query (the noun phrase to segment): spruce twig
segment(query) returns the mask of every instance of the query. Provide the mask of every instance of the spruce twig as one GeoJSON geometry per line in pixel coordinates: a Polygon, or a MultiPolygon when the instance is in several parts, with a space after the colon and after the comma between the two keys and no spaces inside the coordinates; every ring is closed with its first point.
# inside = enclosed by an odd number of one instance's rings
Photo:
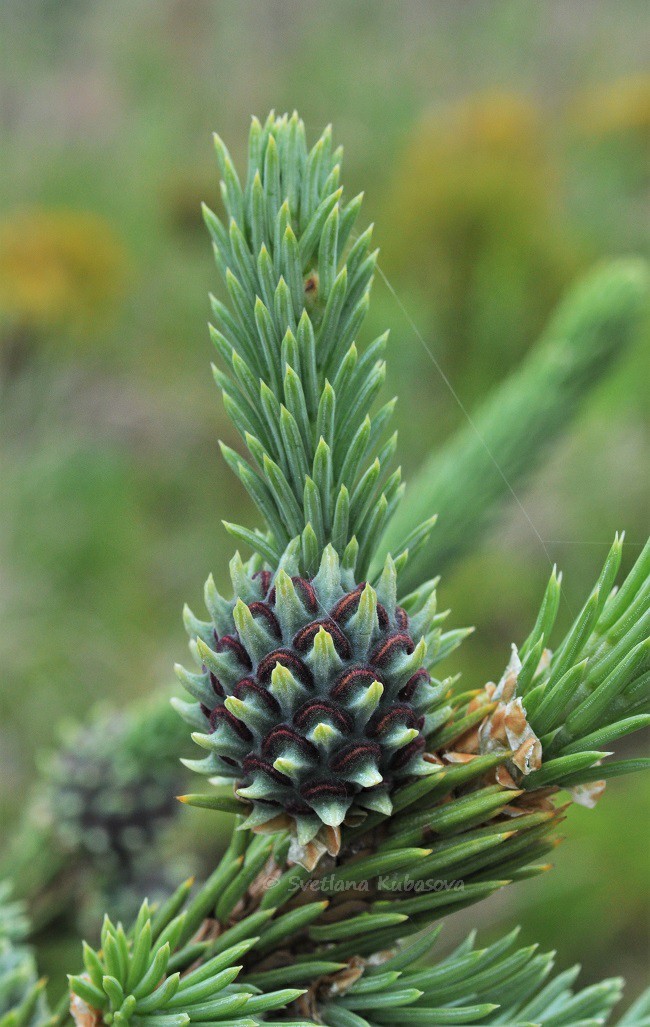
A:
{"type": "MultiPolygon", "coordinates": [[[[252,123],[248,177],[241,183],[224,144],[217,139],[227,224],[205,211],[230,303],[215,302],[214,340],[225,368],[215,372],[228,411],[248,448],[250,460],[224,448],[224,457],[252,495],[262,520],[258,528],[230,527],[255,553],[246,563],[237,552],[230,565],[233,597],[220,596],[211,577],[206,586],[207,621],[184,612],[196,671],[177,670],[191,700],[174,702],[207,755],[189,766],[212,777],[214,791],[199,798],[198,805],[242,810],[226,854],[209,879],[193,891],[189,881],[158,909],[145,902],[130,931],[106,918],[99,951],[84,947],[85,972],[70,978],[75,1021],[178,1027],[189,1022],[239,1025],[331,1023],[335,1027],[373,1027],[386,1023],[587,1024],[604,1020],[620,992],[614,979],[573,994],[573,970],[544,985],[552,960],[527,948],[514,950],[514,935],[478,952],[471,937],[445,960],[421,970],[412,965],[431,948],[428,936],[405,948],[403,941],[507,884],[544,872],[565,807],[558,804],[559,788],[587,787],[616,738],[647,723],[648,552],[644,552],[618,592],[613,591],[622,543],[617,537],[590,598],[554,654],[546,648],[559,599],[559,579],[553,574],[532,633],[513,655],[500,681],[465,691],[455,678],[436,678],[438,664],[463,641],[466,630],[445,630],[432,580],[403,596],[402,571],[433,528],[431,519],[416,529],[369,583],[366,574],[402,490],[397,473],[386,475],[395,442],[384,437],[392,406],[374,406],[383,380],[382,341],[356,345],[376,260],[366,232],[350,247],[348,240],[360,200],[344,203],[339,183],[340,151],[333,151],[329,129],[310,151],[299,118],[270,116],[265,125],[252,123]]],[[[628,305],[590,293],[595,322],[627,323],[628,305]]],[[[559,321],[569,336],[586,311],[566,308],[559,321]]]]}

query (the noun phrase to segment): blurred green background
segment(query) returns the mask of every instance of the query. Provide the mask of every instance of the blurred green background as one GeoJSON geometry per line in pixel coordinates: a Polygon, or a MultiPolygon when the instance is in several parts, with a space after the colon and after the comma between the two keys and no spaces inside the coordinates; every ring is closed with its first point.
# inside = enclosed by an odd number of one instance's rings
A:
{"type": "MultiPolygon", "coordinates": [[[[298,108],[314,138],[329,121],[346,149],[344,177],[349,193],[366,190],[365,218],[376,221],[385,280],[377,278],[371,328],[391,328],[389,388],[398,392],[401,456],[406,475],[464,419],[409,321],[413,322],[470,409],[528,351],[564,287],[598,258],[647,248],[650,126],[650,76],[643,66],[649,14],[646,0],[494,0],[490,2],[221,0],[4,0],[1,13],[0,392],[2,404],[0,518],[0,824],[8,834],[35,773],[35,755],[55,741],[54,724],[100,703],[122,704],[171,680],[171,663],[185,651],[180,609],[185,598],[197,608],[208,571],[223,582],[231,547],[220,518],[254,523],[247,500],[218,455],[217,437],[238,446],[210,378],[207,293],[217,285],[198,202],[220,203],[210,130],[218,130],[242,166],[250,114],[298,108]]],[[[565,570],[567,620],[595,578],[616,528],[626,528],[628,568],[648,530],[647,346],[640,345],[626,357],[520,500],[545,543],[543,548],[521,510],[513,503],[481,548],[445,577],[439,593],[458,623],[478,626],[456,661],[472,685],[500,674],[512,641],[526,635],[553,559],[565,570]]],[[[554,873],[508,890],[453,919],[446,932],[448,942],[475,922],[489,931],[523,921],[525,938],[557,949],[561,965],[580,958],[588,980],[623,971],[637,993],[648,957],[648,783],[634,777],[611,784],[597,812],[575,809],[554,873]]],[[[200,830],[214,830],[207,813],[200,830]]]]}

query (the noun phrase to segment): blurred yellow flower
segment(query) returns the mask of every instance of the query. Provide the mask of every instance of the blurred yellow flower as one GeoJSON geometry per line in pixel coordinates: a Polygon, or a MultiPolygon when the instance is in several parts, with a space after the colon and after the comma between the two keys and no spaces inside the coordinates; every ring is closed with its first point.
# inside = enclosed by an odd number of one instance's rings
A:
{"type": "Polygon", "coordinates": [[[628,76],[593,87],[579,95],[573,103],[570,112],[570,120],[577,127],[581,134],[597,138],[602,138],[613,135],[636,137],[646,145],[650,145],[650,74],[628,76]]]}
{"type": "Polygon", "coordinates": [[[512,94],[493,92],[467,98],[440,115],[427,117],[416,128],[398,165],[390,207],[401,229],[392,234],[392,240],[399,243],[400,237],[409,251],[415,244],[411,233],[432,240],[448,231],[458,235],[450,241],[455,250],[470,228],[476,245],[480,246],[481,228],[500,227],[500,233],[519,234],[522,222],[529,226],[537,219],[539,208],[547,205],[556,176],[544,153],[542,120],[538,111],[528,100],[512,94]],[[516,215],[514,222],[508,215],[516,215]]]}
{"type": "Polygon", "coordinates": [[[88,330],[101,324],[123,293],[128,262],[124,247],[107,221],[95,213],[63,209],[34,209],[13,213],[0,226],[0,316],[24,329],[39,330],[68,328],[88,330]]]}
{"type": "Polygon", "coordinates": [[[539,147],[542,125],[538,109],[526,97],[502,91],[489,91],[465,99],[450,109],[442,119],[429,119],[422,128],[423,133],[437,136],[440,144],[454,150],[479,149],[516,153],[529,160],[533,158],[539,147]]]}
{"type": "Polygon", "coordinates": [[[436,335],[445,352],[446,366],[456,373],[462,369],[467,395],[483,390],[489,382],[505,372],[537,334],[566,283],[574,276],[582,258],[564,215],[558,169],[549,156],[542,114],[527,98],[504,92],[490,92],[467,98],[443,112],[428,116],[415,128],[397,167],[385,204],[386,235],[381,244],[388,274],[404,275],[411,288],[418,287],[426,297],[436,335]]]}

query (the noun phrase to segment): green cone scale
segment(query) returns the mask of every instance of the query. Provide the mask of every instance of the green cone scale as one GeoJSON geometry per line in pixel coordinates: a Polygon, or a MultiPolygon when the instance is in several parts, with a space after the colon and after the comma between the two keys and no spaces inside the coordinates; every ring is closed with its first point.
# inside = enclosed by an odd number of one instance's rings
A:
{"type": "Polygon", "coordinates": [[[443,688],[430,678],[426,656],[429,645],[434,657],[441,638],[433,590],[408,614],[396,602],[396,571],[389,559],[377,587],[355,581],[352,571],[341,566],[332,546],[325,548],[317,575],[309,580],[297,574],[297,545],[288,550],[276,575],[264,570],[248,574],[237,557],[230,568],[238,600],[223,601],[209,580],[205,596],[213,620],[201,623],[188,611],[185,619],[202,672],[194,675],[178,667],[179,677],[197,701],[175,705],[196,729],[194,739],[208,750],[207,758],[189,764],[203,773],[234,780],[237,795],[253,805],[246,826],[278,828],[278,816],[295,829],[300,845],[310,842],[323,826],[337,830],[346,818],[364,811],[391,812],[390,794],[395,782],[437,769],[423,759],[427,716],[442,704],[443,688]]]}

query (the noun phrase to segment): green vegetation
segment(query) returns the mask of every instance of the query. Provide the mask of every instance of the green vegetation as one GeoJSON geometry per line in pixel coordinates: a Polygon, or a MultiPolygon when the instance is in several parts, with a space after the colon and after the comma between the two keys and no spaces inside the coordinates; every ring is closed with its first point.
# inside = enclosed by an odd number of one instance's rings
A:
{"type": "MultiPolygon", "coordinates": [[[[632,730],[645,725],[640,572],[647,505],[643,424],[648,350],[642,322],[645,269],[630,253],[642,249],[648,80],[633,73],[634,2],[622,5],[615,25],[599,10],[571,38],[571,75],[557,76],[552,101],[530,40],[540,37],[559,68],[568,69],[566,45],[533,6],[502,3],[492,23],[466,13],[405,24],[386,8],[369,19],[338,6],[332,23],[313,9],[282,28],[243,5],[232,21],[217,4],[188,20],[167,0],[154,15],[137,1],[112,16],[77,0],[54,11],[44,3],[22,16],[12,1],[3,12],[9,74],[28,87],[16,95],[5,151],[6,190],[0,210],[1,597],[0,814],[4,822],[0,869],[28,905],[39,963],[58,1002],[65,972],[79,970],[79,931],[98,947],[102,914],[132,924],[145,894],[154,906],[188,873],[206,879],[227,848],[233,826],[232,766],[204,787],[176,758],[194,756],[187,728],[168,705],[169,666],[178,655],[177,600],[186,594],[201,618],[197,584],[211,568],[206,622],[186,616],[186,628],[204,647],[198,666],[242,680],[211,634],[217,624],[263,658],[282,646],[315,672],[321,699],[348,643],[356,660],[376,655],[403,615],[423,621],[407,632],[431,681],[412,694],[412,711],[454,774],[468,756],[498,760],[477,784],[452,784],[444,805],[512,780],[515,808],[544,786],[565,786],[576,803],[591,806],[611,776],[599,809],[567,809],[569,844],[553,853],[558,870],[453,917],[442,938],[446,953],[478,918],[486,949],[521,921],[524,945],[558,946],[560,968],[580,958],[587,986],[614,971],[625,974],[632,997],[642,989],[647,864],[642,831],[649,793],[645,776],[616,777],[638,765],[641,744],[632,730]],[[246,257],[217,193],[204,139],[214,123],[233,141],[234,165],[245,164],[241,119],[270,100],[303,107],[309,136],[331,116],[346,144],[348,193],[336,200],[339,156],[325,135],[313,199],[326,203],[313,227],[325,240],[310,252],[308,204],[262,214],[273,298],[261,296],[277,346],[275,368],[217,318],[237,295],[209,277],[198,202],[207,199],[221,259],[246,287],[246,257]],[[521,777],[497,723],[471,752],[471,735],[504,711],[486,680],[498,680],[512,642],[527,638],[553,561],[566,572],[549,659],[544,655],[549,623],[521,648],[518,690],[548,763],[521,777]],[[339,554],[341,596],[321,597],[316,616],[293,578],[310,582],[330,541],[339,554]],[[199,336],[211,287],[222,405],[214,403],[199,336]],[[616,531],[623,526],[627,543],[613,547],[596,593],[581,605],[616,531]],[[259,572],[282,561],[288,585],[270,595],[259,572]],[[606,594],[618,560],[625,601],[617,614],[606,594]],[[228,582],[228,540],[221,517],[244,554],[228,582]],[[341,632],[329,650],[317,623],[333,613],[341,632]],[[337,353],[327,345],[328,322],[342,296],[337,353]],[[444,54],[463,53],[463,80],[448,79],[444,54]],[[388,418],[397,429],[407,491],[403,491],[388,418]],[[302,310],[299,280],[314,271],[317,282],[302,310]],[[213,454],[216,435],[244,490],[213,454]],[[376,217],[380,264],[363,229],[376,217]],[[389,551],[399,579],[392,608],[391,567],[379,581],[389,551]],[[360,187],[367,189],[360,229],[352,226],[360,187]],[[335,604],[370,578],[344,615],[335,604]],[[306,339],[315,357],[313,377],[300,359],[306,339]],[[247,393],[247,369],[268,391],[247,393]],[[607,54],[595,54],[597,32],[610,38],[607,54]],[[608,664],[609,646],[626,660],[608,664]],[[385,374],[387,388],[369,405],[385,374]]],[[[304,720],[297,746],[337,757],[337,795],[276,827],[302,822],[300,845],[345,849],[348,814],[385,817],[402,777],[385,773],[388,757],[419,743],[418,726],[405,720],[353,767],[331,722],[304,720]]],[[[476,899],[512,876],[496,874],[507,851],[545,867],[556,815],[509,833],[496,798],[490,824],[460,825],[486,866],[469,872],[476,899]]],[[[409,1015],[444,1004],[444,989],[360,978],[346,1002],[328,1004],[331,1023],[383,1022],[382,997],[405,1015],[391,989],[426,991],[409,1015]]],[[[20,964],[21,992],[0,987],[0,1018],[48,1017],[25,940],[2,950],[3,968],[20,964]]],[[[320,946],[315,978],[335,975],[348,957],[325,913],[303,928],[320,946]]],[[[274,720],[251,693],[224,697],[223,709],[261,740],[274,720]]],[[[286,986],[259,951],[247,953],[233,989],[276,991],[286,986]]],[[[311,781],[319,764],[311,750],[305,766],[284,749],[281,809],[311,781]]],[[[399,811],[403,875],[436,856],[399,811]]],[[[248,763],[246,815],[278,800],[278,785],[248,763]]],[[[201,708],[177,700],[215,763],[229,729],[213,734],[201,708]]],[[[620,988],[614,981],[575,1008],[583,1020],[604,1015],[620,988]]],[[[293,717],[298,711],[301,679],[280,664],[277,687],[293,717]]],[[[483,1018],[534,1016],[533,969],[530,990],[483,1018]]],[[[249,884],[266,849],[242,829],[249,884]]],[[[238,227],[258,274],[256,238],[247,206],[238,227]]],[[[387,707],[402,670],[390,663],[376,710],[387,707]]],[[[279,906],[267,929],[302,905],[300,893],[279,906]]],[[[352,691],[343,702],[344,731],[357,719],[352,691]]],[[[355,916],[414,916],[378,905],[355,916]]],[[[474,1006],[494,1002],[489,980],[476,991],[474,1006]]],[[[404,924],[375,919],[368,926],[379,936],[404,924]]],[[[304,1022],[315,1015],[310,992],[298,1002],[304,1022]]],[[[253,198],[254,174],[241,184],[246,205],[253,198]]],[[[122,1013],[114,990],[104,1014],[122,1013]]],[[[467,843],[441,833],[443,846],[467,843]]],[[[312,977],[285,984],[309,989],[312,977]]]]}

